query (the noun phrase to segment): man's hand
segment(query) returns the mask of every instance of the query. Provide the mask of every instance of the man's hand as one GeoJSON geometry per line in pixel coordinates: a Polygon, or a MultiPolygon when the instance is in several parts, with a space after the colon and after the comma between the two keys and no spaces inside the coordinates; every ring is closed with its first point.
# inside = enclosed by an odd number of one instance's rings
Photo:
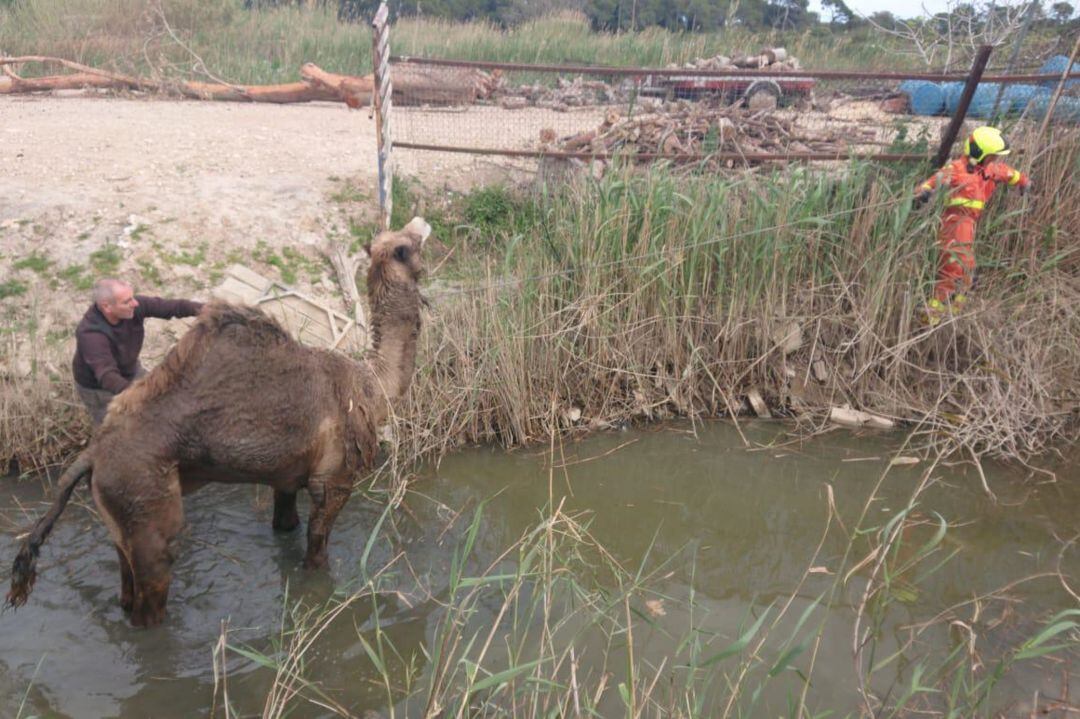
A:
{"type": "Polygon", "coordinates": [[[913,202],[914,207],[919,208],[926,204],[932,198],[932,191],[928,190],[923,190],[916,195],[913,202]]]}

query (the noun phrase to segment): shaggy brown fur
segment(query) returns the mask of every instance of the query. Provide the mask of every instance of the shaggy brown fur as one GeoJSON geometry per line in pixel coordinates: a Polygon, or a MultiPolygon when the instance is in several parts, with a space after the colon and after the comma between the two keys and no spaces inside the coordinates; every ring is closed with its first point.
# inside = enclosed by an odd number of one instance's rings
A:
{"type": "Polygon", "coordinates": [[[377,448],[378,427],[386,419],[389,403],[406,391],[413,374],[421,303],[417,283],[421,273],[420,250],[430,228],[418,218],[401,231],[382,233],[369,249],[372,259],[368,275],[374,344],[372,354],[359,364],[333,352],[307,348],[294,341],[277,323],[254,308],[212,302],[159,366],[115,399],[93,443],[62,476],[56,501],[29,534],[15,560],[8,602],[15,607],[25,602],[33,586],[37,554],[79,481],[90,474],[93,498],[116,546],[121,568],[121,604],[136,626],[156,625],[164,616],[173,559],[173,541],[183,525],[182,496],[209,482],[260,483],[274,487],[274,529],[293,530],[299,523],[295,493],[305,487],[312,498],[305,567],[325,567],[327,541],[333,522],[349,497],[357,475],[370,467],[377,448]]]}

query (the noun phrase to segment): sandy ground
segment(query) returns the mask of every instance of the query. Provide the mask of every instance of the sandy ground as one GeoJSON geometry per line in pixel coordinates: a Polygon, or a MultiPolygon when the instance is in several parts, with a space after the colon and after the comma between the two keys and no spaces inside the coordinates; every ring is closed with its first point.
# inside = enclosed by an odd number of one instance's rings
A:
{"type": "MultiPolygon", "coordinates": [[[[246,245],[261,239],[272,245],[318,243],[333,223],[326,216],[342,179],[352,180],[361,192],[370,194],[368,211],[374,211],[375,159],[374,123],[365,112],[348,111],[343,105],[318,103],[282,106],[83,97],[0,98],[0,173],[5,183],[0,198],[0,223],[44,224],[50,236],[39,248],[64,261],[83,259],[104,240],[118,239],[133,213],[152,229],[164,222],[175,226],[162,234],[181,245],[187,240],[246,245]]],[[[394,159],[400,173],[421,178],[427,188],[467,188],[491,165],[467,155],[398,152],[394,159]]],[[[34,248],[21,246],[4,233],[4,254],[34,248]]]]}
{"type": "MultiPolygon", "coordinates": [[[[240,261],[272,279],[281,279],[279,269],[265,262],[268,252],[291,251],[309,259],[294,284],[310,294],[336,304],[337,288],[318,251],[329,239],[350,240],[349,225],[373,219],[377,210],[375,127],[366,110],[351,111],[341,104],[256,105],[100,96],[92,92],[68,92],[50,96],[0,96],[0,342],[0,371],[28,372],[27,328],[57,345],[71,344],[70,332],[89,302],[85,286],[95,275],[93,254],[107,248],[121,259],[114,272],[148,293],[206,299],[226,266],[240,261]],[[25,293],[4,298],[4,286],[25,285],[25,293]],[[71,272],[82,268],[81,287],[71,272]]],[[[475,107],[467,110],[398,108],[394,117],[395,137],[422,143],[446,143],[469,147],[533,148],[545,127],[562,136],[598,126],[605,108],[580,108],[566,114],[533,108],[475,107]]],[[[399,149],[394,155],[395,173],[416,179],[426,194],[466,190],[479,184],[530,178],[535,161],[399,149]]],[[[800,122],[889,126],[889,118],[872,117],[877,103],[857,103],[841,112],[801,113],[800,122]]],[[[151,334],[147,350],[160,353],[182,328],[151,334]]],[[[68,347],[58,347],[57,357],[69,352],[68,347]]]]}
{"type": "MultiPolygon", "coordinates": [[[[115,274],[130,278],[141,291],[205,299],[223,267],[240,261],[277,280],[279,271],[257,258],[287,246],[320,265],[318,248],[331,237],[348,238],[349,222],[373,219],[376,209],[375,124],[366,111],[349,111],[341,104],[265,105],[117,98],[71,93],[65,96],[0,97],[0,284],[14,282],[27,286],[26,293],[0,300],[3,328],[21,330],[32,321],[40,337],[47,333],[61,343],[88,304],[85,289],[78,289],[63,270],[91,266],[93,252],[115,246],[123,257],[115,274]],[[47,269],[15,266],[33,254],[49,259],[47,269]]],[[[503,163],[461,154],[400,151],[394,159],[398,174],[418,178],[427,191],[460,190],[515,174],[503,163]]],[[[301,271],[297,284],[310,293],[332,300],[337,290],[328,270],[317,274],[301,271]]],[[[476,135],[494,126],[513,133],[514,127],[491,117],[490,123],[473,123],[469,129],[476,135]]],[[[446,118],[436,114],[409,120],[414,129],[443,122],[446,118]]],[[[0,346],[0,361],[24,354],[8,341],[0,346]]]]}

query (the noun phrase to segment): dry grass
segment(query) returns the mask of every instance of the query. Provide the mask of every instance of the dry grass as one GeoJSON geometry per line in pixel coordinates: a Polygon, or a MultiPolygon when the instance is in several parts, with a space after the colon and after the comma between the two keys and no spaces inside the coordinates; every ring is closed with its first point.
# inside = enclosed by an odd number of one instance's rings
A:
{"type": "MultiPolygon", "coordinates": [[[[918,178],[912,172],[861,163],[825,170],[804,167],[722,176],[684,176],[661,168],[627,171],[532,198],[531,224],[516,223],[476,242],[462,240],[441,272],[464,276],[456,290],[433,289],[413,390],[399,417],[394,469],[467,443],[519,444],[547,438],[552,430],[587,431],[629,422],[742,413],[748,390],[758,388],[775,413],[788,416],[809,433],[825,425],[828,407],[846,404],[914,425],[924,447],[1024,460],[1077,438],[1080,370],[1080,254],[1074,240],[1080,230],[1080,191],[1075,180],[1080,143],[1073,133],[1033,158],[1036,187],[1055,188],[1025,199],[1010,193],[984,220],[977,243],[981,277],[970,308],[931,331],[919,323],[919,309],[934,280],[936,212],[913,213],[908,198],[918,178]],[[798,349],[785,355],[779,342],[794,323],[803,337],[798,349]]],[[[4,429],[0,457],[17,457],[24,463],[54,461],[85,436],[81,418],[72,406],[69,379],[40,369],[68,362],[38,342],[39,369],[30,379],[0,379],[4,429]]]]}
{"type": "MultiPolygon", "coordinates": [[[[448,576],[434,587],[408,569],[407,549],[399,552],[356,590],[314,607],[286,600],[280,638],[256,647],[237,645],[225,625],[215,655],[215,701],[228,719],[251,711],[230,703],[224,671],[232,654],[273,678],[262,716],[285,717],[309,703],[331,716],[358,717],[362,710],[344,699],[348,691],[326,685],[313,659],[319,637],[350,605],[371,607],[361,622],[337,622],[338,632],[352,631],[365,656],[350,660],[372,668],[380,696],[367,699],[385,716],[505,717],[602,716],[697,718],[769,716],[950,717],[994,716],[1015,697],[1016,687],[998,687],[1020,665],[1060,675],[1064,697],[1076,675],[1068,669],[1080,645],[1080,610],[1070,608],[1052,615],[1025,605],[1021,590],[1066,581],[1061,572],[1041,571],[950,605],[923,591],[961,554],[948,519],[926,508],[926,492],[940,473],[939,456],[931,460],[915,482],[910,474],[899,480],[888,465],[868,489],[861,511],[841,517],[829,484],[821,500],[822,530],[801,575],[759,606],[748,606],[740,625],[715,630],[715,605],[693,592],[681,598],[666,582],[676,573],[696,587],[696,550],[686,547],[666,557],[652,543],[640,557],[617,559],[590,532],[590,516],[566,511],[555,474],[561,450],[553,433],[548,446],[549,500],[537,520],[506,546],[479,548],[484,540],[484,501],[468,519],[450,556],[448,576]],[[380,595],[400,595],[402,583],[417,601],[437,603],[421,644],[396,646],[380,615],[380,595]],[[880,514],[886,481],[902,481],[909,491],[887,515],[880,514]],[[815,672],[843,676],[859,697],[831,695],[828,682],[815,682],[815,672]],[[837,636],[850,642],[852,665],[846,669],[835,650],[837,636]]],[[[1036,710],[1051,710],[1055,699],[1035,697],[1036,710]]],[[[381,520],[368,539],[368,547],[380,531],[381,520]]]]}
{"type": "MultiPolygon", "coordinates": [[[[62,355],[57,348],[35,341],[32,346],[39,360],[32,362],[29,377],[0,373],[0,472],[16,466],[24,470],[39,470],[50,464],[54,464],[86,442],[90,429],[90,422],[76,395],[70,374],[60,375],[56,368],[65,367],[70,358],[62,355]]],[[[0,347],[0,361],[11,366],[12,354],[25,352],[27,346],[13,343],[0,347]]],[[[11,334],[23,331],[21,325],[4,327],[11,334]]]]}
{"type": "Polygon", "coordinates": [[[1080,230],[1075,181],[1079,147],[1074,136],[1036,160],[1036,186],[1060,188],[1027,200],[1011,196],[985,222],[977,245],[982,268],[974,306],[931,331],[920,324],[917,312],[933,281],[935,213],[912,214],[907,197],[916,177],[858,164],[835,174],[797,168],[770,176],[679,178],[663,171],[617,177],[573,190],[545,203],[547,217],[535,233],[507,239],[506,259],[489,271],[496,277],[539,279],[499,283],[475,278],[490,289],[439,296],[423,336],[424,358],[401,435],[406,457],[438,454],[459,443],[494,442],[511,445],[546,437],[552,428],[549,407],[581,408],[581,422],[569,423],[565,412],[555,413],[557,429],[587,429],[676,416],[716,416],[742,411],[747,390],[758,387],[774,410],[790,416],[808,430],[822,426],[827,408],[845,403],[915,425],[926,446],[1026,460],[1060,442],[1076,441],[1080,369],[1080,254],[1071,238],[1080,230]],[[790,322],[801,328],[801,347],[785,357],[778,344],[790,322]],[[814,362],[827,371],[825,381],[814,380],[814,362]]]}
{"type": "MultiPolygon", "coordinates": [[[[245,10],[240,0],[213,2],[205,0],[21,0],[7,7],[0,3],[0,48],[11,54],[51,54],[91,65],[130,72],[187,76],[203,71],[193,63],[196,56],[206,63],[204,70],[234,83],[268,83],[295,80],[303,62],[313,62],[331,70],[359,75],[370,71],[370,31],[366,22],[339,23],[333,3],[283,3],[278,7],[245,10]]],[[[754,33],[736,27],[721,33],[676,33],[657,28],[619,34],[591,32],[588,19],[578,13],[562,13],[530,20],[507,30],[484,21],[455,22],[431,18],[406,18],[394,23],[394,49],[403,54],[524,62],[582,62],[611,65],[662,65],[722,53],[753,52],[766,45],[784,45],[806,63],[822,67],[847,68],[889,67],[907,59],[881,52],[892,40],[865,32],[839,34],[822,32],[754,33]]]]}

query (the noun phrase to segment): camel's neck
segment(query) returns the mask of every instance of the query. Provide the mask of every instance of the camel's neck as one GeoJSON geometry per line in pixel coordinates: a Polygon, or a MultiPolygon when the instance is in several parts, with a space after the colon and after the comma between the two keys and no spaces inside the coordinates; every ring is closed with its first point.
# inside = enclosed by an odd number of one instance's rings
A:
{"type": "Polygon", "coordinates": [[[369,298],[372,315],[371,327],[372,348],[367,361],[389,403],[406,394],[412,379],[416,361],[417,341],[420,325],[420,294],[415,286],[394,283],[369,292],[369,298]]]}

